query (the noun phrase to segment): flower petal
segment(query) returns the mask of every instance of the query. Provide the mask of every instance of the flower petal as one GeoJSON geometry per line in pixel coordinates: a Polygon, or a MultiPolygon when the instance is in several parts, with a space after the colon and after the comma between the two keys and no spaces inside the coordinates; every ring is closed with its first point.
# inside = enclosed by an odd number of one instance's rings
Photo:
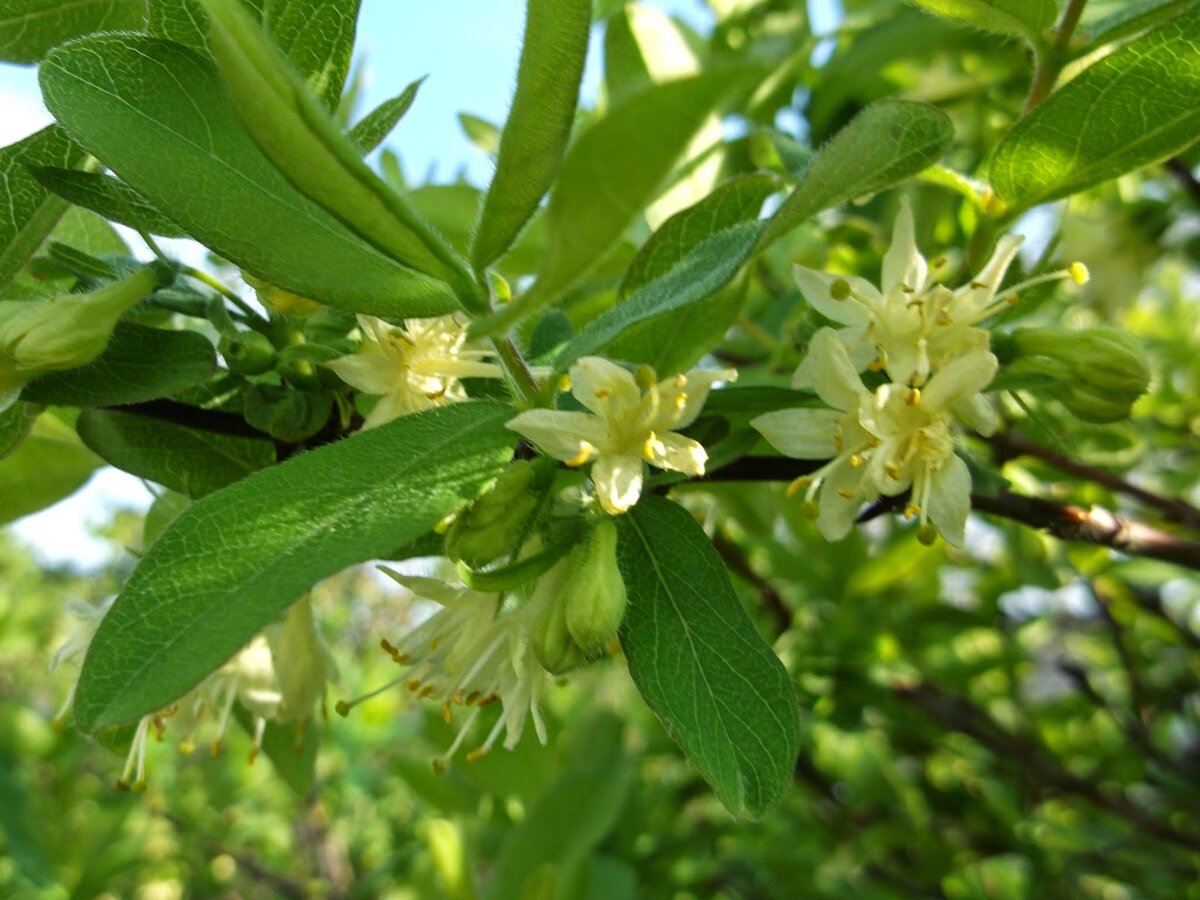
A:
{"type": "Polygon", "coordinates": [[[984,395],[977,393],[969,396],[954,404],[954,412],[972,428],[980,434],[987,437],[995,433],[999,425],[999,417],[993,405],[984,395]]]}
{"type": "Polygon", "coordinates": [[[971,316],[979,313],[991,304],[1010,265],[1015,258],[1024,238],[1020,235],[1004,235],[998,241],[992,256],[981,270],[969,284],[954,292],[958,300],[956,317],[961,321],[968,321],[971,316]]]}
{"type": "Polygon", "coordinates": [[[865,388],[836,331],[830,328],[821,328],[812,339],[808,356],[811,360],[808,370],[816,392],[823,401],[835,409],[846,411],[857,408],[865,392],[865,388]]]}
{"type": "Polygon", "coordinates": [[[604,510],[611,515],[623,514],[635,504],[639,498],[643,482],[645,465],[641,457],[625,454],[600,456],[592,466],[591,477],[594,484],[597,496],[604,510]]]}
{"type": "Polygon", "coordinates": [[[841,457],[833,464],[821,487],[817,525],[822,534],[828,540],[840,540],[848,534],[863,504],[875,499],[877,495],[870,484],[863,478],[864,470],[850,465],[848,457],[841,457]]]}
{"type": "Polygon", "coordinates": [[[793,271],[798,287],[808,303],[826,317],[840,324],[865,327],[871,316],[870,304],[877,306],[882,302],[882,297],[874,285],[859,277],[838,275],[794,265],[793,271]],[[834,299],[831,292],[833,283],[839,281],[849,283],[852,295],[838,301],[834,299]]]}
{"type": "Polygon", "coordinates": [[[694,476],[703,475],[707,458],[707,453],[704,447],[698,442],[673,432],[668,432],[657,436],[657,442],[653,447],[648,460],[650,464],[663,469],[685,473],[694,476]]]}
{"type": "Polygon", "coordinates": [[[585,449],[584,442],[597,450],[602,450],[606,444],[607,434],[603,422],[599,417],[581,412],[538,409],[522,412],[507,423],[506,427],[519,433],[539,446],[544,452],[557,459],[564,461],[575,460],[585,449]]]}
{"type": "Polygon", "coordinates": [[[940,469],[932,474],[928,498],[928,517],[946,541],[956,546],[962,545],[966,522],[970,507],[971,477],[966,463],[956,454],[951,454],[940,469]]]}
{"type": "Polygon", "coordinates": [[[788,409],[770,412],[757,417],[749,422],[773,447],[789,457],[808,460],[829,459],[838,454],[835,439],[840,419],[846,414],[835,410],[805,409],[788,409]]]}
{"type": "MultiPolygon", "coordinates": [[[[684,400],[683,405],[676,407],[669,421],[669,428],[684,428],[693,423],[698,416],[707,398],[713,384],[717,382],[734,382],[737,377],[737,371],[732,369],[718,370],[707,370],[695,369],[686,374],[686,383],[683,388],[684,400]]],[[[673,382],[669,380],[660,383],[661,396],[665,399],[670,396],[674,388],[673,382]]]]}
{"type": "Polygon", "coordinates": [[[601,357],[590,356],[579,359],[571,366],[569,374],[572,384],[572,392],[579,402],[594,413],[605,418],[613,417],[623,420],[636,414],[640,406],[641,392],[632,374],[621,367],[601,357]]]}
{"type": "Polygon", "coordinates": [[[892,242],[883,259],[882,270],[882,285],[884,293],[890,295],[898,288],[903,287],[903,293],[921,294],[924,289],[928,271],[927,263],[917,247],[915,240],[913,219],[910,202],[904,197],[894,223],[892,242]]]}
{"type": "Polygon", "coordinates": [[[344,382],[358,390],[368,394],[384,394],[395,388],[402,378],[402,371],[377,349],[365,352],[343,356],[329,361],[323,364],[334,371],[344,382]]]}
{"type": "Polygon", "coordinates": [[[998,359],[989,352],[972,352],[953,360],[932,376],[922,391],[922,401],[934,407],[948,407],[986,387],[992,380],[998,368],[998,359]]]}

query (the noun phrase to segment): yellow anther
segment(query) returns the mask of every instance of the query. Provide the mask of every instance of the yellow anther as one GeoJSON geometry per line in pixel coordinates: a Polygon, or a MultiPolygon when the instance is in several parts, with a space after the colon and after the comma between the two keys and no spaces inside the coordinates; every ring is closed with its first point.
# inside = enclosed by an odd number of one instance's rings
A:
{"type": "Polygon", "coordinates": [[[839,427],[839,429],[834,433],[834,442],[835,448],[839,453],[843,450],[844,444],[844,440],[839,427]]]}
{"type": "Polygon", "coordinates": [[[894,462],[889,462],[884,466],[885,473],[893,480],[899,480],[901,473],[900,466],[894,462]]]}
{"type": "Polygon", "coordinates": [[[466,761],[470,763],[478,760],[485,756],[489,753],[491,748],[487,747],[481,747],[469,752],[466,756],[466,761]]]}
{"type": "Polygon", "coordinates": [[[566,461],[566,465],[570,467],[578,467],[587,463],[590,459],[596,448],[587,441],[580,441],[580,449],[577,455],[566,461]]]}
{"type": "Polygon", "coordinates": [[[432,766],[434,773],[440,776],[445,774],[447,769],[446,761],[441,758],[433,759],[432,766]]]}
{"type": "Polygon", "coordinates": [[[1067,270],[1070,277],[1076,284],[1081,286],[1086,284],[1089,280],[1090,276],[1088,269],[1085,264],[1079,261],[1076,261],[1071,263],[1067,270]]]}
{"type": "Polygon", "coordinates": [[[683,410],[687,403],[687,394],[682,392],[681,392],[675,395],[674,404],[677,410],[683,410]]]}
{"type": "Polygon", "coordinates": [[[450,724],[452,721],[452,713],[449,701],[442,703],[441,712],[443,720],[446,724],[450,724]]]}
{"type": "Polygon", "coordinates": [[[440,637],[435,637],[430,640],[430,651],[435,653],[440,644],[440,637]]]}
{"type": "Polygon", "coordinates": [[[937,269],[944,267],[948,262],[947,258],[943,256],[938,256],[932,263],[932,268],[937,269]]]}
{"type": "Polygon", "coordinates": [[[919,404],[921,400],[921,393],[919,388],[912,387],[906,397],[906,404],[910,406],[915,406],[919,404]]]}
{"type": "Polygon", "coordinates": [[[685,375],[679,372],[674,378],[674,382],[676,387],[681,389],[685,387],[687,383],[687,379],[685,375]]]}
{"type": "Polygon", "coordinates": [[[812,501],[806,501],[801,508],[802,515],[811,520],[817,519],[820,511],[817,503],[812,501]]]}
{"type": "Polygon", "coordinates": [[[988,288],[987,284],[977,281],[973,281],[969,284],[972,289],[982,290],[988,288]]]}
{"type": "Polygon", "coordinates": [[[608,398],[611,394],[611,390],[606,388],[602,388],[597,390],[594,395],[596,399],[603,400],[608,398]]]}
{"type": "Polygon", "coordinates": [[[474,705],[481,695],[478,691],[471,691],[462,702],[465,705],[469,706],[474,705]]]}
{"type": "Polygon", "coordinates": [[[500,699],[499,695],[495,693],[491,693],[479,700],[478,705],[480,707],[488,706],[496,702],[500,699]]]}
{"type": "Polygon", "coordinates": [[[811,479],[809,475],[802,475],[789,483],[785,490],[785,497],[789,499],[795,496],[801,488],[805,487],[810,483],[811,479]]]}
{"type": "Polygon", "coordinates": [[[905,507],[903,514],[905,518],[912,518],[918,516],[921,511],[921,506],[914,504],[910,504],[905,507]]]}
{"type": "Polygon", "coordinates": [[[435,689],[433,685],[427,685],[417,693],[417,699],[422,700],[426,699],[434,693],[435,689]]]}
{"type": "Polygon", "coordinates": [[[914,288],[902,283],[900,286],[900,290],[905,293],[911,294],[916,292],[914,288]]]}
{"type": "Polygon", "coordinates": [[[850,297],[852,292],[849,282],[844,279],[835,279],[830,286],[830,295],[832,299],[839,301],[845,300],[850,297]]]}
{"type": "Polygon", "coordinates": [[[844,498],[849,499],[853,499],[855,495],[853,490],[843,488],[838,490],[837,493],[844,498]]]}
{"type": "Polygon", "coordinates": [[[405,687],[411,692],[416,692],[422,685],[421,679],[411,679],[405,683],[405,687]]]}
{"type": "Polygon", "coordinates": [[[181,741],[178,748],[181,755],[185,756],[189,756],[195,751],[195,743],[190,739],[186,739],[181,741]]]}
{"type": "Polygon", "coordinates": [[[642,454],[645,459],[650,462],[654,462],[660,455],[665,453],[665,446],[657,437],[654,432],[651,432],[643,444],[642,450],[642,454]]]}
{"type": "Polygon", "coordinates": [[[252,766],[255,762],[258,757],[259,753],[259,748],[255,745],[250,751],[247,758],[247,764],[252,766]]]}
{"type": "Polygon", "coordinates": [[[560,393],[570,391],[572,385],[569,375],[563,374],[557,379],[556,386],[556,390],[560,393]]]}
{"type": "Polygon", "coordinates": [[[882,356],[880,356],[869,363],[867,367],[870,372],[877,372],[883,370],[886,364],[882,356]]]}
{"type": "Polygon", "coordinates": [[[865,460],[860,454],[853,454],[848,458],[849,465],[853,468],[859,468],[864,464],[865,460]]]}

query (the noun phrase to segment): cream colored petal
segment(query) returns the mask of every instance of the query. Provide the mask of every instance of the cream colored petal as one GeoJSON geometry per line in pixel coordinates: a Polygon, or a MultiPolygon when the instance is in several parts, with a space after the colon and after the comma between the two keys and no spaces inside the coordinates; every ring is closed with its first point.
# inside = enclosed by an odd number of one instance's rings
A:
{"type": "Polygon", "coordinates": [[[332,370],[345,382],[359,391],[370,394],[384,394],[394,389],[403,374],[379,351],[369,351],[363,353],[347,355],[328,361],[324,365],[332,370]]]}
{"type": "Polygon", "coordinates": [[[669,379],[659,383],[660,405],[668,408],[669,415],[664,416],[662,412],[656,417],[652,427],[656,429],[661,427],[682,429],[693,423],[699,415],[713,384],[719,382],[735,382],[737,377],[737,372],[731,369],[719,370],[704,370],[696,369],[685,374],[686,381],[682,388],[678,387],[676,379],[669,379]],[[668,402],[681,393],[683,398],[682,404],[668,402]]]}
{"type": "Polygon", "coordinates": [[[648,462],[652,465],[663,469],[680,472],[693,476],[699,476],[704,474],[707,457],[706,451],[701,443],[672,432],[668,432],[658,436],[649,444],[648,462]]]}
{"type": "Polygon", "coordinates": [[[550,456],[563,461],[579,460],[580,465],[592,455],[587,450],[587,445],[601,451],[607,442],[607,434],[601,419],[588,413],[569,411],[557,411],[540,409],[522,412],[507,423],[506,427],[519,433],[533,442],[550,456]]]}
{"type": "Polygon", "coordinates": [[[823,328],[814,335],[809,350],[809,369],[815,391],[824,402],[836,409],[846,411],[856,408],[865,393],[862,382],[837,332],[830,328],[823,328]]]}
{"type": "Polygon", "coordinates": [[[789,457],[808,460],[830,459],[839,453],[835,441],[840,419],[846,414],[835,410],[805,409],[789,409],[770,412],[751,420],[750,424],[776,449],[789,457]]]}
{"type": "Polygon", "coordinates": [[[992,380],[998,368],[998,359],[990,352],[972,352],[953,360],[934,374],[922,391],[922,402],[935,408],[948,407],[960,400],[985,388],[992,380]]]}
{"type": "Polygon", "coordinates": [[[828,540],[840,540],[849,533],[863,504],[874,500],[877,496],[862,477],[864,470],[850,466],[848,457],[843,457],[833,464],[821,487],[817,524],[820,531],[828,540]]]}
{"type": "Polygon", "coordinates": [[[883,300],[877,288],[864,279],[853,276],[842,276],[794,265],[793,271],[797,284],[806,301],[823,315],[840,324],[863,327],[870,319],[871,305],[878,306],[883,300]],[[844,299],[835,300],[830,291],[835,281],[844,281],[849,284],[852,295],[844,299]]]}
{"type": "Polygon", "coordinates": [[[891,245],[885,254],[882,266],[882,289],[889,294],[898,287],[904,287],[903,293],[921,294],[924,289],[928,271],[927,263],[916,245],[911,206],[906,196],[901,203],[901,208],[895,220],[891,245]]]}
{"type": "Polygon", "coordinates": [[[641,458],[629,454],[600,456],[592,466],[591,475],[599,501],[606,512],[611,515],[620,515],[629,510],[639,499],[644,477],[645,464],[641,458]]]}
{"type": "Polygon", "coordinates": [[[954,404],[954,412],[972,428],[980,434],[987,437],[995,433],[999,425],[999,417],[992,402],[983,394],[975,393],[954,404]]]}
{"type": "Polygon", "coordinates": [[[364,421],[363,430],[374,428],[387,423],[402,416],[434,406],[426,400],[424,405],[412,403],[412,396],[407,391],[391,392],[381,397],[364,421]]]}
{"type": "Polygon", "coordinates": [[[597,415],[621,419],[635,415],[640,406],[641,392],[632,374],[623,368],[601,357],[590,356],[581,358],[572,365],[569,372],[573,393],[580,403],[597,415]]]}
{"type": "Polygon", "coordinates": [[[1024,239],[1022,235],[1004,235],[998,241],[992,256],[985,265],[969,284],[958,289],[955,294],[958,301],[956,313],[960,316],[969,316],[983,310],[991,304],[1010,265],[1015,258],[1024,239]]]}
{"type": "Polygon", "coordinates": [[[960,457],[952,454],[937,472],[932,474],[928,502],[928,517],[945,540],[956,546],[960,546],[963,540],[966,522],[970,507],[971,477],[967,465],[960,457]]]}

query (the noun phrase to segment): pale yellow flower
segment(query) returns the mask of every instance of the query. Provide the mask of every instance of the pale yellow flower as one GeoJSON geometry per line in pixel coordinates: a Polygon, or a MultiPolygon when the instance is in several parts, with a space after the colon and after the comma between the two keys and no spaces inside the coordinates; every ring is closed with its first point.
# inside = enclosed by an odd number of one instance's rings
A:
{"type": "Polygon", "coordinates": [[[341,357],[326,364],[345,382],[363,393],[381,397],[365,421],[364,428],[376,427],[400,416],[467,399],[460,379],[471,377],[502,377],[499,366],[491,362],[489,351],[468,345],[464,323],[453,315],[424,319],[408,319],[403,326],[395,326],[373,316],[359,315],[358,320],[363,336],[363,344],[358,353],[341,357]]]}
{"type": "Polygon", "coordinates": [[[648,465],[694,476],[703,475],[707,454],[702,444],[676,433],[696,420],[714,382],[735,380],[733,370],[694,370],[641,388],[632,373],[600,357],[583,357],[570,368],[571,391],[588,412],[537,409],[520,413],[506,426],[536,443],[546,454],[576,467],[592,462],[591,477],[601,507],[612,516],[624,513],[638,501],[648,465]]]}
{"type": "Polygon", "coordinates": [[[975,428],[989,434],[996,426],[994,411],[978,393],[991,381],[997,368],[997,358],[985,351],[967,352],[933,374],[921,389],[891,382],[872,392],[865,387],[837,333],[829,328],[820,330],[811,342],[810,365],[817,394],[832,409],[791,409],[766,413],[750,422],[780,453],[800,459],[830,460],[818,470],[792,483],[789,493],[807,486],[806,501],[811,504],[820,493],[815,509],[818,527],[827,539],[838,540],[847,535],[863,505],[885,496],[896,496],[911,488],[912,498],[906,512],[919,518],[922,539],[932,539],[934,529],[953,544],[961,542],[970,505],[971,478],[965,463],[955,452],[957,416],[967,418],[975,428]]]}

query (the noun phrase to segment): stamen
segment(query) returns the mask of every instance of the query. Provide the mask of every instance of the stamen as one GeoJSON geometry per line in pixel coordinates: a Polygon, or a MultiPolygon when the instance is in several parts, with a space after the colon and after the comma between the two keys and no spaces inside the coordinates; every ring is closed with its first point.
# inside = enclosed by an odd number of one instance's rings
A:
{"type": "Polygon", "coordinates": [[[855,495],[853,490],[843,488],[838,490],[837,493],[841,496],[846,499],[853,499],[855,495]]]}
{"type": "Polygon", "coordinates": [[[848,299],[852,293],[850,285],[848,281],[844,279],[836,279],[830,285],[830,295],[833,300],[840,301],[848,299]]]}
{"type": "Polygon", "coordinates": [[[1090,278],[1090,274],[1085,264],[1079,261],[1075,261],[1070,264],[1067,270],[1070,277],[1076,284],[1081,286],[1086,284],[1090,278]]]}
{"type": "Polygon", "coordinates": [[[864,464],[865,460],[861,455],[856,453],[851,455],[848,460],[849,464],[852,468],[859,468],[864,464]]]}
{"type": "Polygon", "coordinates": [[[791,499],[802,488],[808,485],[812,479],[807,475],[802,475],[792,481],[785,489],[785,497],[791,499]]]}
{"type": "Polygon", "coordinates": [[[912,387],[906,397],[906,404],[909,406],[914,406],[919,405],[921,398],[920,388],[912,387]]]}
{"type": "Polygon", "coordinates": [[[903,512],[904,517],[910,519],[917,516],[921,513],[921,507],[910,503],[905,508],[903,512]]]}
{"type": "Polygon", "coordinates": [[[570,467],[578,467],[587,463],[591,458],[596,448],[587,441],[581,440],[579,454],[566,461],[566,465],[570,467]]]}
{"type": "Polygon", "coordinates": [[[400,675],[384,684],[380,687],[356,698],[349,700],[339,700],[335,705],[335,711],[339,716],[346,717],[354,707],[385,692],[403,681],[405,675],[400,675]]]}

